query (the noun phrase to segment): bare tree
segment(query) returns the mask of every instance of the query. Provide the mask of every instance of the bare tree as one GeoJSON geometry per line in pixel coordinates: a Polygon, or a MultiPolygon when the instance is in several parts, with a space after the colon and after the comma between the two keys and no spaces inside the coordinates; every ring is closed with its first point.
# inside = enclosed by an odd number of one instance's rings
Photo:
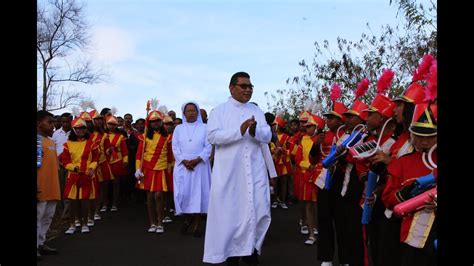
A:
{"type": "Polygon", "coordinates": [[[87,24],[83,14],[83,6],[77,3],[76,0],[48,0],[48,2],[42,1],[38,1],[37,16],[37,59],[38,69],[41,74],[38,75],[39,85],[38,89],[41,96],[41,100],[38,104],[38,109],[52,111],[62,109],[70,105],[74,105],[78,104],[82,97],[82,93],[70,90],[76,83],[93,84],[101,81],[104,76],[101,70],[95,70],[89,60],[77,58],[77,52],[85,52],[89,42],[89,37],[87,33],[89,27],[87,24]],[[69,62],[74,59],[73,65],[69,62]],[[64,85],[68,86],[66,89],[64,85]]]}

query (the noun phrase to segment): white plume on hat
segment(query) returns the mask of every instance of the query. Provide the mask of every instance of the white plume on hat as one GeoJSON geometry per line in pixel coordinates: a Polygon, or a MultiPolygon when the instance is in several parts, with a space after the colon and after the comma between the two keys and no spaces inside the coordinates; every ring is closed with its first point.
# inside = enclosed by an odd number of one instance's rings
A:
{"type": "Polygon", "coordinates": [[[111,114],[115,116],[118,111],[118,109],[116,107],[112,106],[110,112],[113,113],[111,114]]]}
{"type": "Polygon", "coordinates": [[[78,107],[76,106],[74,106],[71,110],[72,115],[75,117],[79,117],[80,113],[80,111],[78,107]]]}
{"type": "Polygon", "coordinates": [[[152,111],[157,110],[159,102],[160,101],[156,98],[152,98],[150,101],[151,109],[152,111]]]}
{"type": "Polygon", "coordinates": [[[158,111],[159,111],[165,115],[169,114],[168,113],[168,109],[165,105],[161,105],[158,109],[158,111]]]}
{"type": "Polygon", "coordinates": [[[311,99],[307,99],[309,100],[305,101],[303,110],[306,111],[311,112],[312,107],[313,103],[311,99]]]}
{"type": "Polygon", "coordinates": [[[322,109],[322,104],[316,101],[312,103],[311,112],[312,114],[316,114],[320,112],[322,109]]]}
{"type": "Polygon", "coordinates": [[[88,108],[92,109],[96,109],[95,105],[93,101],[89,99],[90,100],[82,100],[79,104],[79,105],[83,111],[87,111],[88,108]]]}

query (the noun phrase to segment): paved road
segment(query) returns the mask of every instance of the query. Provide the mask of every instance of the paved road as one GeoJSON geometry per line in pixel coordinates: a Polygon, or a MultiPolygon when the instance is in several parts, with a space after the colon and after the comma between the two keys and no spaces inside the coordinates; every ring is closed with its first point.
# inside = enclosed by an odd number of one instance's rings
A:
{"type": "MultiPolygon", "coordinates": [[[[174,222],[166,225],[164,234],[160,235],[147,232],[148,222],[146,207],[143,203],[132,203],[121,206],[119,212],[112,213],[108,212],[102,215],[102,221],[97,222],[89,234],[82,234],[78,231],[72,236],[63,234],[47,243],[51,246],[60,249],[60,255],[43,256],[43,260],[37,263],[42,266],[80,266],[125,265],[139,266],[144,265],[176,266],[189,265],[210,265],[202,262],[204,243],[204,237],[196,238],[191,235],[181,235],[179,229],[182,223],[181,217],[175,217],[174,222]]],[[[315,266],[320,265],[316,258],[317,247],[304,245],[305,236],[299,234],[298,217],[298,208],[291,205],[289,210],[277,209],[272,210],[272,222],[263,246],[263,253],[260,259],[261,265],[268,265],[315,266]]],[[[338,266],[337,262],[333,265],[338,266]]]]}

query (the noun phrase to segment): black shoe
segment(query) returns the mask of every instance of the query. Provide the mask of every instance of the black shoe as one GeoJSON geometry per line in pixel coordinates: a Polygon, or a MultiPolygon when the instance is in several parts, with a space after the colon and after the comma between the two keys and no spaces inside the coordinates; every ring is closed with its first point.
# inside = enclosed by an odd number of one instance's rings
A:
{"type": "Polygon", "coordinates": [[[182,227],[181,225],[181,231],[180,229],[182,235],[186,234],[190,225],[191,224],[183,223],[182,227]]]}
{"type": "Polygon", "coordinates": [[[196,230],[193,232],[193,236],[197,238],[199,238],[203,235],[202,234],[200,230],[196,230]]]}
{"type": "Polygon", "coordinates": [[[250,256],[246,256],[242,257],[242,261],[247,265],[251,266],[255,266],[259,265],[258,254],[255,250],[254,253],[251,255],[250,256]]]}
{"type": "Polygon", "coordinates": [[[240,257],[228,257],[226,260],[227,266],[239,266],[239,261],[240,257]]]}
{"type": "Polygon", "coordinates": [[[41,255],[50,255],[57,254],[59,253],[57,249],[53,248],[50,247],[46,245],[41,245],[43,246],[39,246],[38,250],[41,255]]]}

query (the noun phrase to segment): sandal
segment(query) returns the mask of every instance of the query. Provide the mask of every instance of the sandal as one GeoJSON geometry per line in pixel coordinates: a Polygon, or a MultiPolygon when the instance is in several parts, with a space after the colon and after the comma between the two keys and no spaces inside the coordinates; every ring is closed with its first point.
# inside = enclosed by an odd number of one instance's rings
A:
{"type": "Polygon", "coordinates": [[[87,224],[87,226],[92,227],[95,225],[94,220],[90,219],[88,219],[87,224]]]}
{"type": "Polygon", "coordinates": [[[76,230],[75,226],[70,226],[65,233],[66,234],[70,235],[74,234],[76,230]]]}
{"type": "Polygon", "coordinates": [[[315,241],[316,243],[316,238],[314,237],[308,237],[308,238],[305,242],[306,245],[314,245],[315,241]]]}
{"type": "Polygon", "coordinates": [[[300,232],[301,234],[305,234],[305,235],[309,234],[308,226],[305,225],[301,227],[300,232]]]}
{"type": "Polygon", "coordinates": [[[153,224],[153,226],[152,224],[148,230],[148,232],[153,233],[155,233],[157,228],[157,226],[153,224]]]}
{"type": "Polygon", "coordinates": [[[96,221],[101,220],[101,216],[98,214],[94,214],[94,218],[93,216],[94,221],[96,221]]]}
{"type": "Polygon", "coordinates": [[[159,234],[164,233],[164,227],[160,225],[161,226],[157,226],[156,229],[156,233],[159,234]]]}

